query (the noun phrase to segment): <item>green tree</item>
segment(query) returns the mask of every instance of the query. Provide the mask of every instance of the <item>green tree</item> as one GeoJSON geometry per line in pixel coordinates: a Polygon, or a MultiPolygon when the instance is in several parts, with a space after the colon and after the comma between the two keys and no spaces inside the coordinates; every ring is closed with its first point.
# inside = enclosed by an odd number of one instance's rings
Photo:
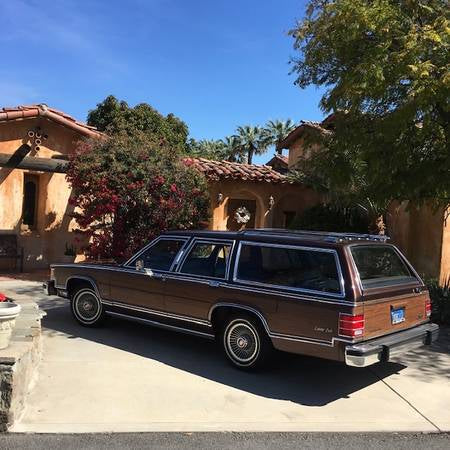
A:
{"type": "Polygon", "coordinates": [[[290,119],[285,120],[287,121],[277,120],[271,120],[265,125],[264,130],[270,144],[275,146],[277,153],[281,154],[283,149],[279,149],[278,146],[287,136],[288,134],[296,128],[296,124],[290,119]]]}
{"type": "Polygon", "coordinates": [[[174,152],[172,148],[160,143],[155,137],[142,132],[134,132],[132,136],[123,132],[106,139],[80,142],[76,151],[70,158],[67,178],[72,188],[72,196],[70,202],[75,208],[74,216],[80,228],[79,232],[86,236],[89,245],[86,251],[89,256],[95,258],[113,258],[117,260],[124,260],[150,240],[165,230],[197,228],[209,218],[209,204],[206,180],[198,171],[187,166],[178,152],[174,152]]]}
{"type": "Polygon", "coordinates": [[[223,146],[221,140],[210,140],[206,139],[198,140],[191,138],[188,142],[186,153],[190,156],[196,157],[200,157],[213,160],[223,160],[223,146]]]}
{"type": "Polygon", "coordinates": [[[445,206],[450,204],[449,96],[450,90],[449,37],[450,33],[448,0],[310,0],[305,18],[291,30],[299,56],[291,61],[297,84],[301,89],[312,84],[327,88],[319,104],[325,113],[334,113],[334,132],[329,134],[324,143],[328,150],[316,152],[310,162],[303,161],[304,176],[326,181],[328,191],[351,197],[353,201],[368,201],[377,211],[392,200],[433,201],[437,205],[445,206]]]}
{"type": "Polygon", "coordinates": [[[245,155],[247,164],[252,164],[254,154],[255,155],[262,155],[270,144],[270,141],[262,128],[257,126],[250,126],[240,126],[237,128],[237,132],[233,137],[235,140],[237,149],[240,154],[245,155]]]}
{"type": "Polygon", "coordinates": [[[186,146],[188,131],[186,124],[171,113],[165,116],[146,103],[141,103],[131,108],[125,101],[120,101],[110,94],[105,100],[98,104],[95,109],[89,111],[87,122],[89,125],[94,126],[99,130],[107,133],[111,135],[124,132],[131,136],[136,132],[142,132],[154,136],[163,143],[167,143],[172,149],[177,149],[184,150],[186,146]]]}

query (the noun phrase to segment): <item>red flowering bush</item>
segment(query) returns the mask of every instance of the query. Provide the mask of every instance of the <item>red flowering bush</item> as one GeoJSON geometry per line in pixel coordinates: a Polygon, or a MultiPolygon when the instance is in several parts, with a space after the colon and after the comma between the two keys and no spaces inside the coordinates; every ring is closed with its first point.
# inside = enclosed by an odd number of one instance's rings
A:
{"type": "Polygon", "coordinates": [[[70,158],[67,178],[72,187],[72,194],[70,202],[75,208],[74,216],[80,228],[77,231],[85,235],[89,244],[86,250],[88,256],[96,259],[112,258],[116,260],[124,260],[149,241],[165,230],[197,228],[209,218],[207,187],[204,177],[200,173],[184,164],[180,154],[171,150],[147,135],[139,134],[132,136],[121,134],[102,140],[80,142],[76,151],[70,158]]]}

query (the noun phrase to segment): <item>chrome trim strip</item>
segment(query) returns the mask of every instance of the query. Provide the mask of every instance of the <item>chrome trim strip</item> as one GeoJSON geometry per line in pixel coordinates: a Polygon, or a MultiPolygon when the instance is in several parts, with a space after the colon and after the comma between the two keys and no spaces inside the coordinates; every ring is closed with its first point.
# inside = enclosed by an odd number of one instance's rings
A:
{"type": "Polygon", "coordinates": [[[234,240],[220,239],[210,238],[212,239],[204,238],[194,238],[187,247],[182,259],[181,259],[175,272],[172,272],[179,274],[190,277],[201,277],[210,280],[226,280],[228,279],[231,266],[231,259],[236,241],[234,240]],[[196,244],[219,244],[230,245],[230,251],[229,256],[227,260],[226,268],[225,277],[208,277],[200,275],[181,272],[181,270],[185,262],[191,251],[196,244]]]}
{"type": "Polygon", "coordinates": [[[256,287],[245,286],[240,284],[231,284],[221,283],[221,286],[227,288],[242,290],[250,292],[260,293],[298,299],[308,301],[338,305],[355,307],[357,304],[353,302],[344,300],[340,300],[337,298],[334,300],[330,298],[328,300],[311,297],[294,292],[278,291],[274,289],[264,289],[256,287]]]}
{"type": "Polygon", "coordinates": [[[128,319],[149,324],[156,327],[173,330],[180,332],[199,336],[210,339],[214,339],[214,334],[205,333],[198,331],[184,328],[166,324],[159,322],[128,315],[114,312],[110,311],[106,311],[106,314],[128,319]]]}
{"type": "Polygon", "coordinates": [[[211,323],[207,320],[199,319],[188,316],[179,315],[175,314],[147,308],[134,305],[125,304],[120,302],[112,301],[102,301],[105,305],[110,306],[114,306],[122,308],[154,315],[174,319],[184,321],[191,323],[208,327],[212,327],[211,323]]]}
{"type": "Polygon", "coordinates": [[[276,288],[292,292],[301,292],[334,298],[345,298],[345,289],[344,280],[337,251],[334,249],[311,247],[296,245],[276,244],[252,241],[240,241],[239,244],[235,260],[233,276],[233,281],[237,283],[242,283],[247,285],[251,285],[276,288]],[[338,273],[340,288],[340,293],[330,293],[308,289],[287,287],[287,286],[269,284],[239,279],[237,275],[241,250],[243,245],[249,245],[261,247],[288,248],[286,249],[313,251],[327,253],[333,253],[338,273]]]}

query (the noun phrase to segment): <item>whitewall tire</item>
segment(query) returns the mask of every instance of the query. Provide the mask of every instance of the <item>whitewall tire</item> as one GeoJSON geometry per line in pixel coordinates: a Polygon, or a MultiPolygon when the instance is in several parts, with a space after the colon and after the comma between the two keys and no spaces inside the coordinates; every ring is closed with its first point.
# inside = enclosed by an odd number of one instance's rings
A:
{"type": "Polygon", "coordinates": [[[71,299],[71,305],[72,313],[77,321],[84,326],[98,326],[104,319],[104,308],[97,294],[93,288],[83,286],[74,292],[71,299]]]}
{"type": "Polygon", "coordinates": [[[248,317],[232,317],[226,324],[223,330],[222,337],[222,343],[225,354],[229,360],[235,367],[246,370],[251,370],[262,366],[267,359],[272,349],[271,343],[267,335],[258,320],[248,317]]]}

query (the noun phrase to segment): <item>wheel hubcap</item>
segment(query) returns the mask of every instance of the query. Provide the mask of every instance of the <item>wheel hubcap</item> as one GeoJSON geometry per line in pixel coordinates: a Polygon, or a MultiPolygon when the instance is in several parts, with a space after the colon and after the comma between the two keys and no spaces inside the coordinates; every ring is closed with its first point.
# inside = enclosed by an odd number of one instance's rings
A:
{"type": "Polygon", "coordinates": [[[79,295],[76,299],[75,304],[76,309],[78,313],[82,318],[86,320],[90,320],[94,319],[99,312],[99,303],[94,295],[89,292],[84,292],[79,295]]]}
{"type": "Polygon", "coordinates": [[[250,362],[257,354],[259,350],[259,340],[253,328],[244,323],[238,323],[231,326],[228,331],[226,337],[226,345],[228,350],[232,357],[242,363],[250,362]]]}

